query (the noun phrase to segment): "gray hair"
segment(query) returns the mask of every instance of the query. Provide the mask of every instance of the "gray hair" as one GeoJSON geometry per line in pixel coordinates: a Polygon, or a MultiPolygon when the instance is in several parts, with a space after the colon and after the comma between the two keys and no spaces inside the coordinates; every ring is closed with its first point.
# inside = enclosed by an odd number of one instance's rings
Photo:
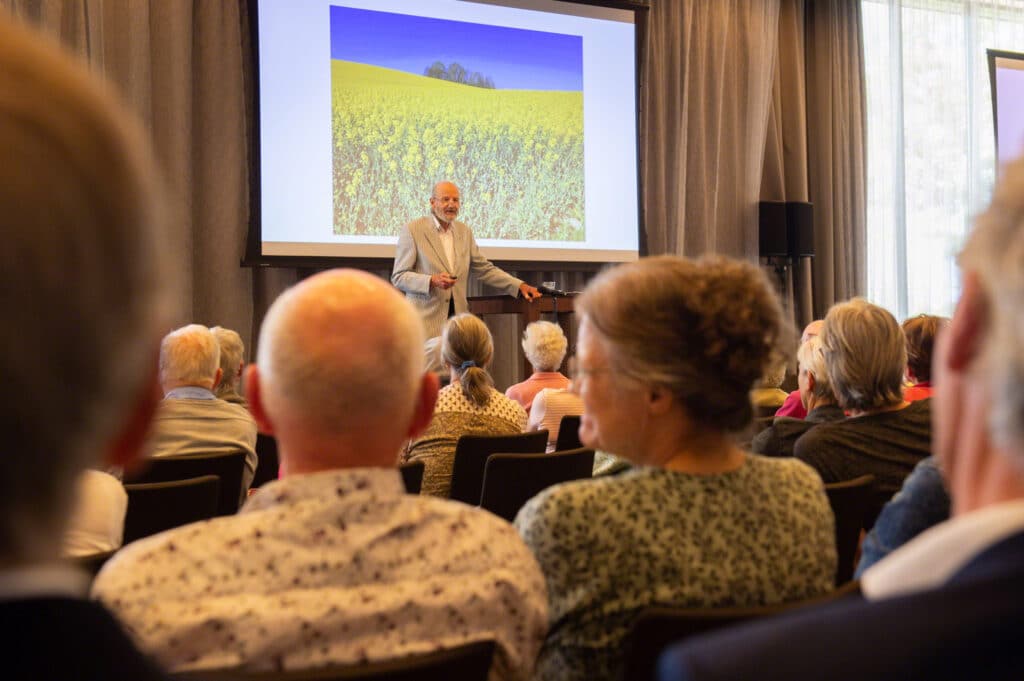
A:
{"type": "MultiPolygon", "coordinates": [[[[261,326],[257,355],[264,405],[270,413],[283,408],[300,417],[309,429],[325,435],[358,434],[370,421],[386,420],[393,425],[411,416],[423,370],[423,331],[419,315],[398,291],[370,273],[347,269],[335,269],[312,276],[284,292],[273,302],[261,326]]],[[[380,435],[369,431],[365,437],[380,435]]]]}
{"type": "Polygon", "coordinates": [[[38,560],[57,550],[77,476],[84,467],[97,464],[101,453],[121,429],[154,373],[153,357],[160,331],[173,316],[170,292],[174,273],[166,266],[165,199],[149,143],[139,124],[94,75],[39,37],[0,18],[0,194],[0,218],[5,246],[0,250],[0,302],[6,331],[0,335],[0,373],[5,378],[0,423],[8,454],[0,458],[0,560],[10,563],[38,560]]]}
{"type": "Polygon", "coordinates": [[[905,338],[899,323],[889,311],[860,298],[833,305],[825,318],[820,337],[828,376],[838,403],[845,410],[873,410],[896,405],[903,401],[902,383],[907,362],[905,338]]]}
{"type": "Polygon", "coordinates": [[[222,382],[217,386],[217,394],[229,392],[236,388],[239,368],[243,362],[245,349],[242,339],[236,331],[219,326],[215,326],[210,329],[218,343],[220,350],[220,367],[222,371],[222,382]]]}
{"type": "Polygon", "coordinates": [[[960,256],[961,267],[976,274],[987,299],[987,333],[981,349],[984,361],[981,366],[992,386],[991,406],[988,411],[991,435],[1002,449],[1015,455],[1020,469],[1024,471],[1024,324],[1024,211],[1024,157],[1005,166],[994,190],[990,207],[976,219],[975,227],[960,256]]]}
{"type": "Polygon", "coordinates": [[[820,336],[813,336],[800,346],[797,352],[797,358],[800,371],[804,371],[814,376],[815,384],[811,392],[816,397],[822,400],[826,400],[830,403],[835,401],[835,396],[828,375],[824,355],[822,351],[822,342],[820,336]]]}
{"type": "Polygon", "coordinates": [[[563,331],[559,325],[546,321],[537,321],[528,325],[523,334],[522,347],[526,357],[535,371],[556,372],[561,365],[567,350],[568,342],[563,331]]]}
{"type": "Polygon", "coordinates": [[[482,320],[469,313],[462,313],[449,319],[444,328],[442,336],[442,356],[446,364],[453,368],[465,397],[473,404],[482,407],[488,404],[492,396],[493,380],[487,370],[493,355],[493,340],[489,330],[482,320]]]}
{"type": "Polygon", "coordinates": [[[781,356],[784,348],[790,346],[796,333],[784,323],[780,303],[765,275],[755,265],[723,257],[704,257],[694,260],[673,256],[658,256],[608,269],[591,281],[575,305],[610,346],[610,363],[617,373],[642,383],[667,387],[695,421],[716,429],[728,431],[743,429],[753,416],[748,392],[769,364],[781,356]]]}
{"type": "Polygon", "coordinates": [[[220,347],[211,330],[200,324],[191,324],[173,331],[164,337],[160,345],[159,365],[161,382],[165,384],[192,385],[200,385],[211,383],[215,379],[220,360],[220,347]]]}

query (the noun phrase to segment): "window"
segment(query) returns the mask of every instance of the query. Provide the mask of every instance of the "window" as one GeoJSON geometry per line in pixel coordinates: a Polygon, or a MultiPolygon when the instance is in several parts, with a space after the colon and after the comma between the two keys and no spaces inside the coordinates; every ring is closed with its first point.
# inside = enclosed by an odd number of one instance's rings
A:
{"type": "Polygon", "coordinates": [[[892,311],[900,319],[920,313],[950,315],[959,294],[960,281],[955,259],[974,217],[987,203],[996,174],[992,108],[986,52],[987,48],[1024,52],[1024,0],[862,0],[867,99],[868,175],[867,241],[868,298],[892,311]]]}

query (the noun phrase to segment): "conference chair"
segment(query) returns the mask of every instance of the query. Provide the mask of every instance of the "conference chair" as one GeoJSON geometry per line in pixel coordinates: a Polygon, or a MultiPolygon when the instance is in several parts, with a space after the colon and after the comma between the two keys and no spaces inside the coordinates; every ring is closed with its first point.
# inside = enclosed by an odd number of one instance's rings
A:
{"type": "Polygon", "coordinates": [[[667,647],[695,635],[702,634],[750,620],[774,615],[795,608],[818,605],[860,593],[859,582],[850,582],[841,588],[819,597],[792,602],[753,607],[691,608],[681,608],[666,606],[652,606],[641,611],[624,644],[624,664],[621,679],[632,681],[645,681],[654,679],[658,659],[667,647]]]}
{"type": "Polygon", "coordinates": [[[460,437],[456,445],[454,457],[450,498],[461,502],[479,506],[486,463],[488,456],[497,453],[541,453],[545,452],[548,436],[547,429],[511,435],[493,436],[467,435],[460,437]]]}
{"type": "Polygon", "coordinates": [[[241,501],[240,496],[246,453],[243,449],[223,453],[146,458],[146,468],[125,481],[132,483],[150,483],[180,480],[208,475],[215,475],[220,479],[219,498],[216,515],[231,515],[237,512],[241,501]]]}
{"type": "Polygon", "coordinates": [[[374,681],[386,679],[390,681],[433,681],[439,679],[450,679],[454,681],[486,681],[496,645],[490,640],[477,642],[445,650],[394,660],[362,664],[335,665],[304,670],[277,672],[249,672],[237,670],[220,670],[183,672],[170,675],[175,679],[203,681],[374,681]]]}
{"type": "Polygon", "coordinates": [[[124,544],[129,543],[147,536],[189,523],[210,518],[216,515],[219,500],[220,480],[215,474],[187,479],[163,482],[130,484],[124,484],[128,499],[124,530],[124,544]]]}
{"type": "Polygon", "coordinates": [[[825,490],[835,518],[835,530],[838,559],[836,578],[836,586],[844,584],[852,579],[855,570],[861,533],[870,526],[867,521],[876,498],[873,475],[868,474],[849,480],[825,485],[825,490]]]}
{"type": "Polygon", "coordinates": [[[279,460],[276,440],[273,436],[260,433],[257,437],[255,448],[258,459],[257,465],[251,485],[253,489],[258,488],[264,484],[278,479],[279,473],[279,460]]]}
{"type": "Polygon", "coordinates": [[[563,482],[591,477],[594,459],[594,449],[579,448],[571,451],[560,451],[549,454],[493,454],[486,461],[480,504],[481,507],[511,522],[521,507],[531,498],[548,487],[563,482]]]}
{"type": "Polygon", "coordinates": [[[412,461],[400,466],[400,471],[405,489],[407,494],[419,494],[421,490],[425,467],[424,461],[412,461]]]}
{"type": "Polygon", "coordinates": [[[578,449],[583,447],[578,435],[581,417],[578,415],[564,416],[560,420],[556,443],[556,451],[565,451],[578,449]]]}

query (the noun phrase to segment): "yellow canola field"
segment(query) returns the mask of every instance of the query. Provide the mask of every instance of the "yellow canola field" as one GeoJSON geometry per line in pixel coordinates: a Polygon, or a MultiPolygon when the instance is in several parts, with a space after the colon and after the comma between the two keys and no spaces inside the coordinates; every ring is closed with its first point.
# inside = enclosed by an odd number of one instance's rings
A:
{"type": "Polygon", "coordinates": [[[460,218],[473,226],[476,238],[581,241],[584,237],[583,93],[567,92],[483,89],[358,63],[332,60],[334,228],[337,234],[396,235],[400,226],[411,217],[425,213],[431,185],[440,179],[450,179],[459,185],[464,199],[460,218]]]}

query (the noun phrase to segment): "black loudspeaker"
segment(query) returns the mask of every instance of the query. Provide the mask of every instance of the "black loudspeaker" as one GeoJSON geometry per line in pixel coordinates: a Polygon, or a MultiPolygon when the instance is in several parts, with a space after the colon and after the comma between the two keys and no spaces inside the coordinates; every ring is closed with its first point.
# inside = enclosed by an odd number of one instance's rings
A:
{"type": "Polygon", "coordinates": [[[805,202],[766,202],[759,202],[759,248],[761,257],[783,257],[796,258],[802,256],[814,256],[813,220],[813,205],[805,202]]]}

